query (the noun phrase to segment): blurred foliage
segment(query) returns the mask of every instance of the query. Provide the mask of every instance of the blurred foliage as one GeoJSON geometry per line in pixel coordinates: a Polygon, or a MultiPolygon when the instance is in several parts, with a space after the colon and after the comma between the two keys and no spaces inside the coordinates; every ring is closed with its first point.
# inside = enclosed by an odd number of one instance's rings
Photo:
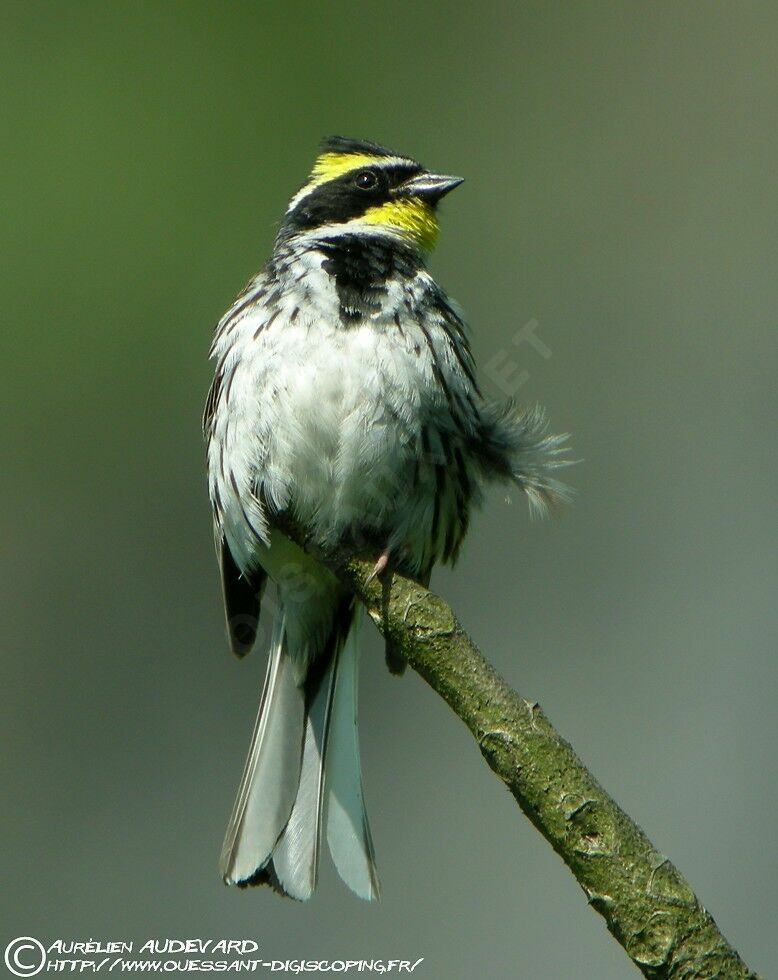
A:
{"type": "Polygon", "coordinates": [[[4,440],[2,649],[5,906],[8,936],[254,936],[271,956],[426,956],[424,977],[516,976],[625,976],[623,959],[543,841],[521,823],[456,724],[415,679],[391,681],[368,640],[361,711],[367,791],[385,892],[380,907],[360,907],[327,875],[311,907],[222,889],[214,868],[261,684],[262,657],[235,664],[225,654],[198,423],[211,368],[205,360],[213,323],[267,253],[286,200],[306,174],[320,136],[336,132],[376,139],[468,180],[446,203],[433,270],[469,313],[486,389],[500,394],[494,356],[529,373],[518,397],[547,404],[554,426],[574,434],[578,502],[559,524],[528,525],[523,507],[493,493],[456,570],[434,581],[487,654],[525,694],[536,697],[611,792],[685,872],[730,939],[757,969],[775,961],[775,878],[764,856],[775,805],[776,687],[774,373],[778,188],[775,180],[778,10],[756,3],[432,3],[72,2],[6,2],[0,14],[4,353],[0,391],[4,440]],[[549,358],[511,339],[533,317],[549,358]]]}

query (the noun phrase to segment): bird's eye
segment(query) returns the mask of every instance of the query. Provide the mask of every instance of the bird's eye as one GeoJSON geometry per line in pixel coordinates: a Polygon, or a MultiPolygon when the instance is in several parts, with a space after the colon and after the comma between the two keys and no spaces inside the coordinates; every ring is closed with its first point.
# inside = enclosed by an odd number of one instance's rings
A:
{"type": "Polygon", "coordinates": [[[378,182],[378,178],[374,172],[367,170],[359,173],[355,178],[355,183],[358,188],[362,190],[369,190],[374,188],[378,182]]]}

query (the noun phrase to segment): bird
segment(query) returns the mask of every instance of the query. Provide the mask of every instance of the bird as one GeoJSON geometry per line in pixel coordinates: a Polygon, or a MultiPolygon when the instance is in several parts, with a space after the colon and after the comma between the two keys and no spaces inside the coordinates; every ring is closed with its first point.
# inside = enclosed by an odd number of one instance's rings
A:
{"type": "MultiPolygon", "coordinates": [[[[486,484],[496,481],[514,485],[526,495],[532,512],[543,513],[570,496],[555,471],[566,463],[567,435],[548,435],[544,410],[486,398],[481,391],[463,314],[427,270],[427,259],[438,238],[438,205],[463,179],[429,170],[412,158],[370,141],[337,136],[322,141],[309,176],[289,201],[268,259],[217,324],[210,354],[216,365],[203,416],[209,489],[229,644],[238,657],[250,652],[256,641],[261,616],[273,611],[266,674],[251,744],[221,853],[220,872],[227,885],[264,885],[301,902],[314,894],[325,839],[339,876],[360,899],[373,900],[380,896],[374,849],[365,808],[357,728],[357,681],[361,609],[324,557],[343,553],[369,558],[377,575],[403,574],[427,586],[434,565],[455,561],[486,484]],[[302,548],[289,533],[286,519],[302,530],[310,547],[302,548]],[[268,581],[275,587],[275,600],[265,593],[268,581]]],[[[404,664],[396,650],[386,650],[389,670],[401,674],[404,664]]]]}

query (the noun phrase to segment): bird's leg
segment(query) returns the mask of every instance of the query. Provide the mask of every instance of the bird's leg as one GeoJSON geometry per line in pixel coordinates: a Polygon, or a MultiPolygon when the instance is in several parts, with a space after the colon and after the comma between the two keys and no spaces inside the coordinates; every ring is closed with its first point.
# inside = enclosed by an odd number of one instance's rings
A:
{"type": "Polygon", "coordinates": [[[401,650],[390,634],[388,627],[389,603],[393,570],[389,550],[385,549],[379,556],[367,580],[368,584],[376,578],[380,580],[382,588],[381,606],[384,623],[385,651],[385,658],[389,671],[394,674],[402,674],[406,666],[406,662],[401,650]]]}

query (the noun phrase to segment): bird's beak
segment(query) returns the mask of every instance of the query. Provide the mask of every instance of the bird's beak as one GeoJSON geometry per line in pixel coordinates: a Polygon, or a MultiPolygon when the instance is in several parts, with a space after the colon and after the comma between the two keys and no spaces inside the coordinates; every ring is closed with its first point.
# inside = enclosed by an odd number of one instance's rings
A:
{"type": "Polygon", "coordinates": [[[455,176],[427,173],[423,173],[415,176],[401,184],[397,191],[403,196],[414,196],[423,198],[432,204],[436,203],[446,194],[461,184],[465,178],[455,176]]]}

